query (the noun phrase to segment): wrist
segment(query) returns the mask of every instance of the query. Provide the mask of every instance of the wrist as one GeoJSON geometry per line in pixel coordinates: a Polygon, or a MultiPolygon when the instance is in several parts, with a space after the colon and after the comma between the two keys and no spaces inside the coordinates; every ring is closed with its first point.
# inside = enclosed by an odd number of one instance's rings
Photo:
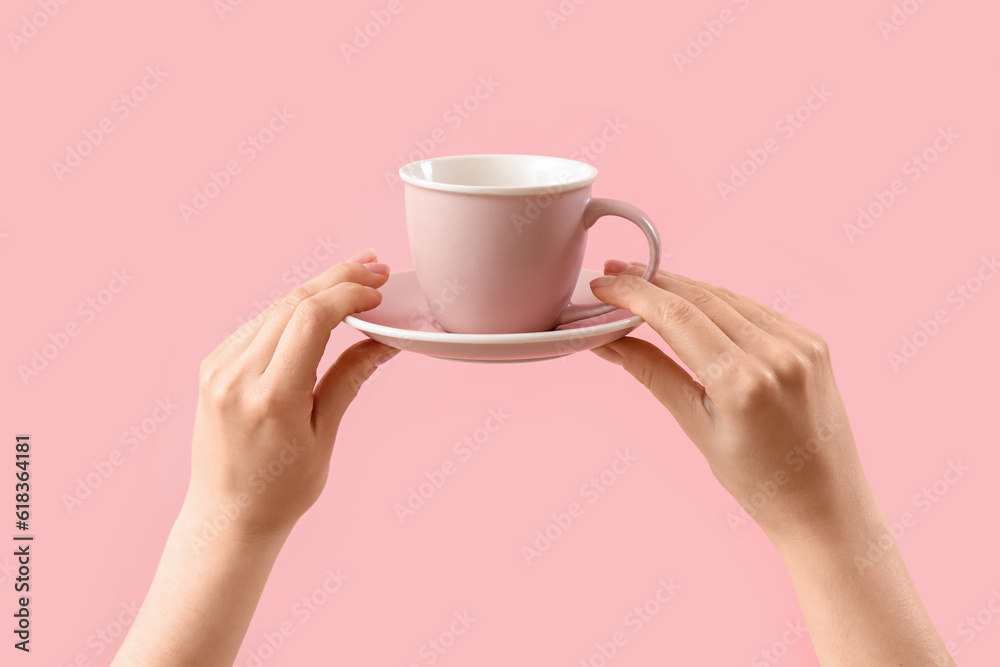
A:
{"type": "Polygon", "coordinates": [[[777,530],[766,531],[779,553],[786,562],[800,557],[817,558],[829,557],[852,563],[855,556],[863,556],[871,542],[882,543],[889,532],[889,526],[873,495],[869,492],[864,496],[856,498],[831,511],[821,513],[812,520],[800,521],[777,530]]]}
{"type": "Polygon", "coordinates": [[[849,483],[844,483],[812,497],[805,497],[796,502],[795,508],[785,513],[781,520],[762,523],[761,527],[781,554],[806,550],[823,550],[853,548],[886,531],[888,527],[884,516],[863,474],[849,483]]]}
{"type": "Polygon", "coordinates": [[[294,526],[295,520],[263,523],[254,519],[251,504],[238,499],[230,500],[209,499],[206,495],[196,493],[190,489],[182,505],[176,524],[178,529],[182,530],[189,545],[200,551],[213,544],[234,544],[261,550],[280,549],[294,526]]]}

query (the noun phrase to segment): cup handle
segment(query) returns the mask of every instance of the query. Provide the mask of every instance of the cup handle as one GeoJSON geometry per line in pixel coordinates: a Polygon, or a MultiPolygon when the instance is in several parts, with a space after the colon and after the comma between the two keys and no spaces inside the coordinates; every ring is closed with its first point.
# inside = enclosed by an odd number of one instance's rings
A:
{"type": "MultiPolygon", "coordinates": [[[[661,252],[661,246],[658,232],[648,217],[642,211],[628,203],[611,199],[593,198],[588,202],[583,215],[584,228],[589,229],[602,217],[612,215],[630,220],[642,230],[649,244],[650,254],[649,262],[643,277],[647,281],[655,275],[658,269],[661,252]]],[[[558,326],[607,313],[618,308],[610,304],[598,303],[584,305],[570,304],[561,313],[555,326],[558,326]]]]}

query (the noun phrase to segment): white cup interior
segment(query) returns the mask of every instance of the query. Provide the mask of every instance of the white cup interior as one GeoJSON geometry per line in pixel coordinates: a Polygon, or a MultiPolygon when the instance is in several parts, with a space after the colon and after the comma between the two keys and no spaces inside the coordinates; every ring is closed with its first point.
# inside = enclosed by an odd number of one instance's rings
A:
{"type": "Polygon", "coordinates": [[[400,169],[400,176],[405,183],[429,189],[476,194],[530,194],[538,192],[555,192],[572,190],[589,185],[596,179],[597,169],[590,164],[564,158],[522,155],[473,155],[432,158],[406,165],[400,169]]]}

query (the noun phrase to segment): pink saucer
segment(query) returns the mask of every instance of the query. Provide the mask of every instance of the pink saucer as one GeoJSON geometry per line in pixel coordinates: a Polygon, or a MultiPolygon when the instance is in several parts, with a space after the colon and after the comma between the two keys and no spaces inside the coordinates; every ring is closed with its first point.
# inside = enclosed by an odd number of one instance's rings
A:
{"type": "MultiPolygon", "coordinates": [[[[463,361],[508,363],[551,359],[586,350],[614,341],[628,334],[642,323],[641,318],[628,311],[619,309],[600,316],[571,323],[550,331],[508,334],[456,334],[443,331],[430,315],[413,270],[393,272],[381,290],[383,302],[374,310],[346,317],[345,322],[375,340],[399,349],[441,358],[463,361]]],[[[595,271],[583,270],[579,278],[572,299],[574,303],[598,303],[589,286],[589,281],[603,274],[595,271]]]]}

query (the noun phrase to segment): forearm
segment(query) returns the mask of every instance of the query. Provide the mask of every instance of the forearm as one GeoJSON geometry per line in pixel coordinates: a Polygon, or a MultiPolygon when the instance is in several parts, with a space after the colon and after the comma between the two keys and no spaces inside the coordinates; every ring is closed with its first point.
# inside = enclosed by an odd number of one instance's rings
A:
{"type": "Polygon", "coordinates": [[[335,437],[343,414],[363,382],[392,355],[391,349],[374,341],[361,342],[345,350],[317,383],[318,367],[327,350],[331,331],[349,314],[373,309],[382,301],[378,289],[388,280],[389,268],[369,249],[305,282],[250,321],[203,360],[199,372],[199,393],[191,452],[192,475],[187,497],[169,536],[153,582],[137,618],[113,664],[124,666],[232,665],[280,549],[298,518],[316,501],[326,481],[335,437]]]}
{"type": "Polygon", "coordinates": [[[213,538],[206,530],[218,513],[203,510],[186,501],[172,529],[152,584],[135,622],[112,664],[117,667],[148,665],[167,667],[175,665],[232,665],[251,619],[268,576],[288,533],[249,540],[230,525],[213,538]]]}
{"type": "Polygon", "coordinates": [[[854,510],[856,519],[811,537],[776,543],[793,582],[817,654],[823,667],[838,667],[842,665],[867,665],[873,667],[906,665],[943,667],[954,665],[919,598],[883,514],[872,496],[854,510]]]}

